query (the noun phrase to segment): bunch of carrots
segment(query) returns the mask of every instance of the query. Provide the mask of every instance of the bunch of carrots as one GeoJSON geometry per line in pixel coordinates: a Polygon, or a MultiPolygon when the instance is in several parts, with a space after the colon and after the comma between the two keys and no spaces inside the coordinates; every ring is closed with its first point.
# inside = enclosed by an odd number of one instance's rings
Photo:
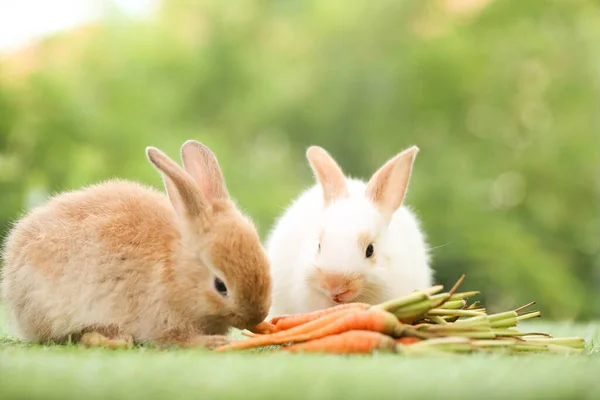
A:
{"type": "Polygon", "coordinates": [[[349,303],[309,313],[279,316],[260,324],[246,334],[249,338],[218,347],[214,351],[242,350],[274,346],[280,346],[274,351],[350,354],[366,354],[378,352],[391,352],[405,354],[494,352],[518,353],[539,351],[565,353],[582,352],[585,348],[585,341],[581,338],[554,338],[545,333],[523,332],[516,329],[518,322],[542,316],[539,311],[525,312],[535,301],[511,311],[488,315],[478,302],[467,303],[468,299],[478,294],[477,291],[458,293],[457,290],[465,278],[464,274],[449,292],[442,292],[444,287],[439,285],[390,301],[374,305],[363,303],[349,303]]]}

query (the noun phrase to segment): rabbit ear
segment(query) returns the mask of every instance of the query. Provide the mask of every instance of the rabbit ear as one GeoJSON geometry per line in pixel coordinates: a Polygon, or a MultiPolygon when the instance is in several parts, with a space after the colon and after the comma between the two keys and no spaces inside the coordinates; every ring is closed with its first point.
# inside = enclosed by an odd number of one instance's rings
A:
{"type": "Polygon", "coordinates": [[[418,146],[413,146],[398,154],[394,157],[386,162],[371,178],[368,183],[366,189],[366,196],[373,201],[380,211],[390,216],[402,205],[410,178],[414,161],[419,150],[418,146]]]}
{"type": "Polygon", "coordinates": [[[320,185],[323,191],[324,201],[325,205],[328,205],[336,199],[344,197],[348,197],[348,192],[346,179],[341,169],[333,158],[322,148],[318,146],[312,146],[307,149],[306,156],[314,173],[316,179],[320,185]]]}
{"type": "Polygon", "coordinates": [[[146,152],[147,158],[156,169],[162,174],[165,187],[169,198],[176,212],[181,216],[195,216],[199,215],[206,209],[208,205],[206,200],[199,191],[191,177],[176,163],[162,152],[154,147],[147,147],[146,152]]]}
{"type": "Polygon", "coordinates": [[[216,199],[224,199],[229,197],[228,191],[223,176],[222,171],[214,154],[208,147],[199,142],[192,140],[188,140],[183,145],[181,149],[181,156],[184,168],[192,177],[208,202],[212,202],[216,199]]]}

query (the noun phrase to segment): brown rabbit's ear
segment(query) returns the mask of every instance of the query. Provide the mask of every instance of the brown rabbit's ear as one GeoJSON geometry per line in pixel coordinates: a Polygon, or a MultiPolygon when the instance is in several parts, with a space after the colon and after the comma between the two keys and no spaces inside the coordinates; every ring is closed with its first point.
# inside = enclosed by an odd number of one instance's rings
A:
{"type": "Polygon", "coordinates": [[[414,161],[419,150],[418,146],[413,146],[398,154],[389,160],[372,176],[367,185],[366,191],[366,195],[377,207],[381,212],[389,216],[395,212],[402,204],[406,193],[410,178],[414,161]]]}
{"type": "Polygon", "coordinates": [[[348,197],[348,190],[345,176],[342,170],[333,158],[322,148],[318,146],[311,146],[307,149],[306,156],[314,173],[316,179],[322,188],[324,199],[324,204],[328,205],[335,200],[339,198],[348,197]]]}
{"type": "Polygon", "coordinates": [[[147,147],[146,152],[147,158],[156,169],[162,174],[165,187],[169,198],[176,212],[182,216],[195,216],[201,214],[207,206],[207,203],[191,178],[180,166],[162,152],[154,147],[147,147]]]}
{"type": "Polygon", "coordinates": [[[224,199],[230,197],[224,180],[222,171],[215,155],[208,147],[201,143],[193,140],[188,140],[183,145],[181,149],[181,156],[184,168],[192,177],[209,203],[217,199],[224,199]]]}

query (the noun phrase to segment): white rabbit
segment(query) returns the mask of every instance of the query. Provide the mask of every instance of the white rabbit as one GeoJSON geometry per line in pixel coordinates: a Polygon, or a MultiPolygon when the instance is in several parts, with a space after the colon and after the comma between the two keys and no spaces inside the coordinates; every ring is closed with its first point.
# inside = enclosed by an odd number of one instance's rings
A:
{"type": "Polygon", "coordinates": [[[417,218],[403,203],[418,147],[410,147],[389,160],[367,182],[346,177],[334,159],[322,147],[312,146],[307,149],[306,155],[318,183],[300,195],[276,222],[266,241],[267,254],[270,259],[273,289],[270,316],[314,311],[349,302],[378,303],[432,286],[433,276],[426,239],[417,218]]]}

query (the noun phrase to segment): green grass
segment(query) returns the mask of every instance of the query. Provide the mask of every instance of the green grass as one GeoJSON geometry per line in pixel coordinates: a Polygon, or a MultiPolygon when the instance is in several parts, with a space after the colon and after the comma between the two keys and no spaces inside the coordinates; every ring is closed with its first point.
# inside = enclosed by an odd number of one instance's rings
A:
{"type": "Polygon", "coordinates": [[[171,399],[197,398],[202,399],[230,398],[257,399],[306,399],[431,398],[513,398],[517,399],[600,398],[600,324],[531,323],[532,329],[545,331],[557,336],[581,336],[591,343],[586,355],[528,355],[518,356],[484,355],[441,356],[405,358],[397,355],[356,356],[352,357],[278,354],[263,352],[228,354],[219,354],[198,350],[158,350],[140,347],[130,350],[85,349],[75,346],[34,346],[22,344],[9,336],[0,322],[0,399],[171,399]]]}

